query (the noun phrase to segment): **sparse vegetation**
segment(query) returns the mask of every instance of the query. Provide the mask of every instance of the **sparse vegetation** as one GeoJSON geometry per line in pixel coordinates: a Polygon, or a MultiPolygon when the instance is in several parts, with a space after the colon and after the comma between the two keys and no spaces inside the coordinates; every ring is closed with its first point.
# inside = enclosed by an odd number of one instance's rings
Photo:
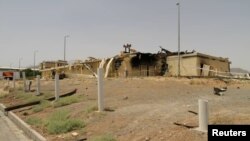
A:
{"type": "Polygon", "coordinates": [[[15,94],[15,98],[18,99],[22,100],[24,102],[31,102],[36,100],[40,100],[43,98],[41,97],[36,96],[32,93],[26,93],[21,91],[17,91],[15,94]]]}
{"type": "Polygon", "coordinates": [[[89,106],[86,110],[86,113],[91,113],[98,110],[98,109],[97,105],[91,105],[93,106],[89,106]]]}
{"type": "Polygon", "coordinates": [[[42,100],[40,104],[39,105],[35,105],[33,108],[33,112],[35,113],[37,112],[44,111],[42,110],[50,106],[50,102],[46,100],[42,100]]]}
{"type": "Polygon", "coordinates": [[[31,125],[38,127],[42,125],[43,123],[43,122],[40,118],[36,117],[31,117],[27,119],[26,122],[31,125]]]}
{"type": "Polygon", "coordinates": [[[95,137],[90,141],[116,141],[116,140],[113,136],[109,134],[106,134],[101,136],[95,137]]]}
{"type": "Polygon", "coordinates": [[[17,99],[23,99],[21,100],[26,99],[30,97],[30,95],[25,93],[21,91],[17,91],[15,97],[17,99]]]}
{"type": "Polygon", "coordinates": [[[55,93],[49,92],[47,92],[42,95],[42,96],[44,99],[49,98],[55,95],[53,94],[55,93]]]}
{"type": "Polygon", "coordinates": [[[42,111],[43,111],[44,108],[40,105],[35,105],[33,108],[33,112],[36,113],[42,111]]]}
{"type": "Polygon", "coordinates": [[[1,92],[0,94],[0,98],[4,98],[9,95],[7,94],[9,93],[3,92],[1,92]]]}
{"type": "Polygon", "coordinates": [[[23,87],[22,86],[18,86],[17,89],[19,91],[23,91],[23,87]]]}
{"type": "Polygon", "coordinates": [[[65,98],[60,98],[58,101],[54,102],[53,107],[55,108],[67,105],[71,105],[70,104],[79,102],[79,97],[76,95],[72,95],[74,96],[63,97],[65,98]]]}
{"type": "Polygon", "coordinates": [[[52,115],[48,120],[46,124],[47,129],[50,134],[56,134],[65,133],[71,131],[75,129],[83,128],[86,125],[81,120],[75,119],[70,119],[69,116],[69,112],[64,110],[63,110],[53,113],[52,115]]]}
{"type": "MultiPolygon", "coordinates": [[[[197,116],[187,113],[187,109],[197,112],[197,98],[203,98],[208,99],[211,104],[209,114],[211,115],[209,119],[209,124],[246,124],[250,121],[248,109],[249,105],[249,92],[250,86],[233,80],[227,84],[220,80],[211,78],[189,78],[187,79],[183,78],[179,79],[173,78],[147,78],[139,78],[123,79],[115,78],[111,80],[105,80],[105,107],[104,112],[95,112],[98,110],[97,101],[96,78],[91,78],[78,81],[82,85],[68,84],[76,79],[68,79],[60,80],[61,89],[61,93],[64,93],[71,89],[77,89],[77,94],[61,98],[57,101],[43,101],[39,104],[31,106],[15,111],[18,116],[24,120],[48,140],[66,140],[71,141],[86,138],[91,141],[105,141],[128,140],[175,140],[182,139],[198,141],[207,139],[205,136],[198,136],[174,125],[173,122],[179,122],[186,125],[195,126],[197,123],[197,116]],[[228,86],[228,91],[226,91],[224,96],[220,97],[212,94],[214,86],[228,86]],[[179,133],[178,136],[171,136],[174,130],[179,133]],[[53,104],[59,104],[64,107],[54,108],[53,104]],[[69,111],[61,111],[65,114],[58,114],[57,111],[65,109],[69,111]],[[65,102],[77,99],[77,103],[71,104],[72,102],[65,102]]],[[[0,102],[8,106],[25,103],[25,98],[32,99],[31,97],[44,99],[54,96],[54,80],[41,80],[41,95],[36,96],[34,92],[25,92],[16,90],[8,94],[5,98],[1,98],[0,102]]],[[[20,83],[22,87],[22,81],[16,81],[20,83]]]]}

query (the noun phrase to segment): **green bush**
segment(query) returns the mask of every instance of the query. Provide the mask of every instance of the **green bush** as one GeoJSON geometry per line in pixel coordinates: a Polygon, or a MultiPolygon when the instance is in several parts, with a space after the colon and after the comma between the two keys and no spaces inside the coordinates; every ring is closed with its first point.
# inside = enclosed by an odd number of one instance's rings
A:
{"type": "MultiPolygon", "coordinates": [[[[41,75],[41,72],[37,71],[33,71],[33,70],[29,68],[22,71],[26,72],[25,73],[27,78],[33,77],[37,75],[41,75]]],[[[21,74],[22,76],[22,73],[21,74]]]]}
{"type": "Polygon", "coordinates": [[[64,111],[58,111],[52,114],[52,115],[48,120],[46,124],[47,129],[50,134],[54,134],[65,133],[71,131],[75,129],[83,128],[85,125],[81,120],[75,119],[70,119],[69,116],[69,112],[62,110],[64,111]]]}

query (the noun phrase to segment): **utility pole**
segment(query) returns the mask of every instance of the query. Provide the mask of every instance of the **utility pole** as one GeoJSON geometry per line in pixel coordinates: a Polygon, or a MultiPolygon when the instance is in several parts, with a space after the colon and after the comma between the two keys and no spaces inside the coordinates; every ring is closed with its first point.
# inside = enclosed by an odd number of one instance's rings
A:
{"type": "Polygon", "coordinates": [[[22,58],[19,58],[19,72],[21,68],[21,62],[22,58]]]}
{"type": "Polygon", "coordinates": [[[64,38],[64,61],[66,61],[66,38],[70,37],[68,36],[70,35],[65,35],[64,38]]]}
{"type": "Polygon", "coordinates": [[[179,2],[176,4],[178,8],[178,71],[177,74],[178,72],[177,76],[179,79],[180,75],[180,2],[179,2]]]}
{"type": "Polygon", "coordinates": [[[35,70],[36,58],[36,53],[39,51],[35,50],[34,53],[34,61],[33,72],[33,76],[35,76],[35,70]]]}

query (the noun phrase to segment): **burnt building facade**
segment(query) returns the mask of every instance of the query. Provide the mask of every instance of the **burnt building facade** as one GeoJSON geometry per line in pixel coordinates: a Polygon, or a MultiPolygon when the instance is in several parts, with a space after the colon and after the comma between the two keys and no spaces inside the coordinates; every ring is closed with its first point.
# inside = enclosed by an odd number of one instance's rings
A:
{"type": "MultiPolygon", "coordinates": [[[[163,48],[157,53],[142,53],[132,49],[130,44],[122,46],[126,49],[120,53],[120,54],[110,58],[102,59],[98,59],[91,57],[87,60],[83,61],[79,61],[70,65],[64,65],[56,67],[50,68],[43,67],[41,70],[43,76],[49,77],[52,69],[54,69],[58,72],[64,72],[67,76],[74,75],[89,75],[96,76],[96,72],[98,68],[104,68],[105,77],[126,77],[149,76],[177,76],[178,70],[178,65],[179,59],[178,52],[172,52],[167,50],[163,48]]],[[[230,71],[230,62],[228,58],[217,57],[196,52],[195,50],[190,52],[186,51],[184,52],[180,52],[180,76],[216,76],[220,74],[228,75],[230,71]]]]}

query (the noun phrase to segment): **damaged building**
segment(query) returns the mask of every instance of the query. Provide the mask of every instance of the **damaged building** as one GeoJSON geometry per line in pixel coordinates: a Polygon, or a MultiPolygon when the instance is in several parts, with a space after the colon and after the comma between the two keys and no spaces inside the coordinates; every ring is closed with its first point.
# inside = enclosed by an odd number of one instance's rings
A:
{"type": "Polygon", "coordinates": [[[64,66],[68,65],[67,61],[59,60],[57,61],[44,61],[40,63],[40,70],[49,69],[50,68],[54,68],[62,66],[64,66]]]}
{"type": "MultiPolygon", "coordinates": [[[[230,69],[230,65],[231,63],[228,58],[217,57],[197,52],[193,51],[191,52],[181,52],[180,55],[180,75],[183,76],[212,76],[225,75],[229,75],[230,69]]],[[[173,76],[177,75],[178,69],[177,64],[178,66],[178,55],[172,55],[167,57],[168,70],[168,74],[173,76]]]]}
{"type": "MultiPolygon", "coordinates": [[[[178,52],[172,52],[167,50],[163,48],[157,53],[144,53],[138,52],[134,49],[131,48],[131,44],[127,44],[123,46],[124,50],[120,54],[110,58],[104,59],[99,59],[91,57],[84,61],[77,61],[69,65],[65,61],[63,66],[59,66],[45,67],[41,70],[42,76],[47,78],[51,77],[51,71],[55,70],[58,73],[64,72],[67,76],[78,75],[91,75],[96,76],[97,68],[104,68],[104,73],[105,77],[126,77],[149,76],[176,76],[178,71],[178,52]]],[[[230,71],[230,62],[228,58],[217,57],[200,53],[195,51],[190,52],[186,51],[184,52],[180,52],[180,76],[216,76],[220,74],[228,75],[230,71]]]]}
{"type": "Polygon", "coordinates": [[[167,69],[167,65],[166,60],[167,55],[164,53],[159,53],[155,54],[149,53],[143,53],[133,50],[133,53],[129,48],[127,52],[125,48],[125,51],[123,52],[119,55],[115,56],[113,60],[112,67],[108,69],[109,73],[108,72],[109,76],[121,77],[138,76],[163,76],[165,73],[167,69]]]}

